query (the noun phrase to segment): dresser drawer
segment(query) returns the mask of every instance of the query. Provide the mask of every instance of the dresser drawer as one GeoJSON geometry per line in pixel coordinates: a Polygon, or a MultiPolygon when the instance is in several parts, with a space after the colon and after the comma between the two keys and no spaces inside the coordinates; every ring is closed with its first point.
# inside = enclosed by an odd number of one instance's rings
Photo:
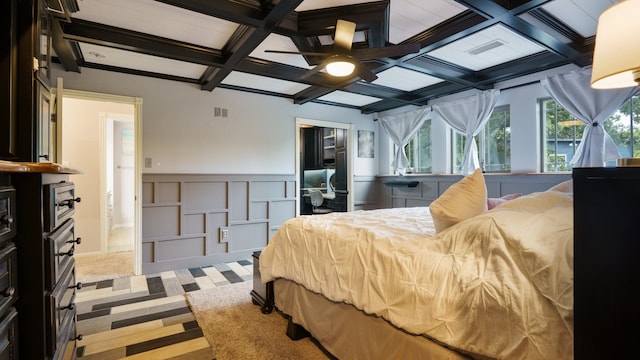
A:
{"type": "Polygon", "coordinates": [[[53,357],[54,360],[67,360],[76,359],[76,346],[77,348],[76,339],[78,338],[76,334],[76,316],[68,316],[64,323],[60,329],[60,335],[56,352],[53,357]]]}
{"type": "Polygon", "coordinates": [[[56,284],[60,281],[60,277],[67,271],[69,267],[73,266],[73,257],[75,250],[75,244],[81,240],[75,238],[75,224],[74,219],[69,219],[61,226],[53,232],[46,235],[45,244],[45,262],[47,271],[45,273],[45,286],[47,291],[52,291],[56,284]]]}
{"type": "Polygon", "coordinates": [[[11,307],[7,313],[0,320],[0,359],[13,359],[18,360],[18,318],[16,308],[11,307]]]}
{"type": "Polygon", "coordinates": [[[54,289],[52,293],[48,296],[47,307],[47,318],[50,324],[48,331],[47,342],[48,354],[53,355],[59,345],[64,344],[69,340],[69,328],[75,324],[76,311],[75,300],[76,283],[75,282],[75,272],[73,266],[71,266],[54,289]]]}
{"type": "Polygon", "coordinates": [[[0,316],[2,316],[9,307],[13,305],[18,297],[17,288],[18,290],[17,281],[17,251],[15,245],[11,243],[0,249],[0,316]]]}
{"type": "Polygon", "coordinates": [[[15,189],[11,187],[0,186],[0,246],[7,241],[16,235],[15,215],[15,189]]]}
{"type": "Polygon", "coordinates": [[[44,186],[44,215],[45,231],[52,231],[59,226],[72,217],[75,211],[75,203],[80,201],[80,198],[75,198],[75,187],[73,183],[69,182],[62,182],[58,183],[50,184],[44,186]]]}

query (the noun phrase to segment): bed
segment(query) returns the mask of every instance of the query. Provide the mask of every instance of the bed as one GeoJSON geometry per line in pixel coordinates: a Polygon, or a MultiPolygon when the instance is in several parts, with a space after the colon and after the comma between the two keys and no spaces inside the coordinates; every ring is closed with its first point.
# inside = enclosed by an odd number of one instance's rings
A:
{"type": "Polygon", "coordinates": [[[573,359],[573,197],[566,185],[508,200],[490,210],[482,209],[479,214],[470,213],[442,228],[441,214],[434,216],[435,207],[396,208],[300,217],[288,220],[276,233],[260,255],[259,266],[262,282],[273,282],[276,308],[305,329],[331,354],[341,359],[573,359]]]}

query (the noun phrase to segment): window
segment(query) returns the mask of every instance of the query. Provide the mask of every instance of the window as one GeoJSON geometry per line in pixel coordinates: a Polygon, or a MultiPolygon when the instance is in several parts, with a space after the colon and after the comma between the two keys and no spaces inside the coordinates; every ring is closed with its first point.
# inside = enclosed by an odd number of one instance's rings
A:
{"type": "MultiPolygon", "coordinates": [[[[540,104],[544,134],[542,150],[542,159],[545,159],[542,167],[544,172],[571,171],[570,163],[581,140],[585,128],[585,124],[576,119],[552,99],[541,99],[540,104]]],[[[623,157],[640,157],[640,95],[635,95],[623,103],[621,107],[614,114],[604,121],[603,126],[617,146],[619,154],[623,157]]],[[[616,165],[612,163],[607,165],[616,165]]]]}
{"type": "MultiPolygon", "coordinates": [[[[510,147],[510,111],[508,105],[495,108],[486,124],[479,134],[474,137],[478,146],[478,155],[481,168],[486,172],[508,172],[511,170],[510,147]]],[[[463,134],[453,131],[453,173],[460,173],[466,138],[463,134]]]]}
{"type": "Polygon", "coordinates": [[[432,169],[431,136],[431,120],[426,120],[420,129],[404,148],[409,162],[407,173],[431,173],[432,169]]]}
{"type": "Polygon", "coordinates": [[[605,129],[616,144],[621,157],[640,157],[640,95],[634,95],[622,104],[618,111],[608,118],[605,122],[605,129]]]}
{"type": "Polygon", "coordinates": [[[541,99],[542,118],[544,131],[543,146],[543,157],[544,161],[543,168],[543,172],[547,172],[570,171],[569,163],[573,156],[580,142],[585,125],[582,121],[576,119],[552,99],[541,99]]]}

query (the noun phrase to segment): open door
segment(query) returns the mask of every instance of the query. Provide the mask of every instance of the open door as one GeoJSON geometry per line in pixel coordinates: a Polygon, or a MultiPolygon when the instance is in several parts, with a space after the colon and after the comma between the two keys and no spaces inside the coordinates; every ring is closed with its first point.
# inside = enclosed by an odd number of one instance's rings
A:
{"type": "Polygon", "coordinates": [[[296,118],[296,189],[299,196],[296,215],[312,213],[308,192],[311,188],[324,187],[329,194],[325,194],[330,208],[334,211],[353,211],[353,194],[348,190],[353,187],[352,172],[352,158],[349,139],[353,136],[353,125],[326,121],[296,118]],[[309,176],[320,176],[320,181],[309,181],[309,176]],[[310,139],[315,139],[318,145],[309,145],[310,139]],[[308,157],[310,151],[315,152],[308,157]]]}

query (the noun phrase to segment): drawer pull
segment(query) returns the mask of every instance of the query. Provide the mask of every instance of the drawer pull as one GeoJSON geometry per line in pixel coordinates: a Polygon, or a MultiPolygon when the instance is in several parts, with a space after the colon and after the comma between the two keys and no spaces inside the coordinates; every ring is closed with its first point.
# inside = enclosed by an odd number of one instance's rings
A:
{"type": "Polygon", "coordinates": [[[75,309],[75,305],[74,303],[70,303],[69,305],[59,308],[62,310],[66,309],[70,310],[74,310],[75,309]]]}
{"type": "Polygon", "coordinates": [[[61,256],[73,256],[74,254],[74,250],[73,248],[68,251],[66,252],[61,252],[56,255],[61,256]]]}
{"type": "Polygon", "coordinates": [[[83,335],[81,334],[77,335],[76,337],[69,339],[73,341],[74,340],[81,341],[83,339],[83,335]]]}
{"type": "Polygon", "coordinates": [[[9,297],[13,296],[15,292],[15,288],[13,287],[7,287],[2,293],[3,296],[5,297],[9,297]]]}
{"type": "Polygon", "coordinates": [[[14,220],[13,216],[9,215],[5,215],[1,217],[0,220],[1,223],[9,225],[13,223],[14,221],[14,220]]]}
{"type": "Polygon", "coordinates": [[[56,204],[58,206],[67,206],[71,207],[72,206],[74,202],[81,202],[81,198],[80,197],[76,197],[78,198],[64,200],[56,204]]]}
{"type": "Polygon", "coordinates": [[[81,245],[81,238],[79,237],[75,240],[70,240],[66,242],[69,243],[75,243],[79,245],[80,243],[81,245]]]}
{"type": "Polygon", "coordinates": [[[78,290],[81,290],[83,286],[84,285],[80,282],[79,282],[75,285],[67,287],[70,289],[74,288],[78,290]]]}

